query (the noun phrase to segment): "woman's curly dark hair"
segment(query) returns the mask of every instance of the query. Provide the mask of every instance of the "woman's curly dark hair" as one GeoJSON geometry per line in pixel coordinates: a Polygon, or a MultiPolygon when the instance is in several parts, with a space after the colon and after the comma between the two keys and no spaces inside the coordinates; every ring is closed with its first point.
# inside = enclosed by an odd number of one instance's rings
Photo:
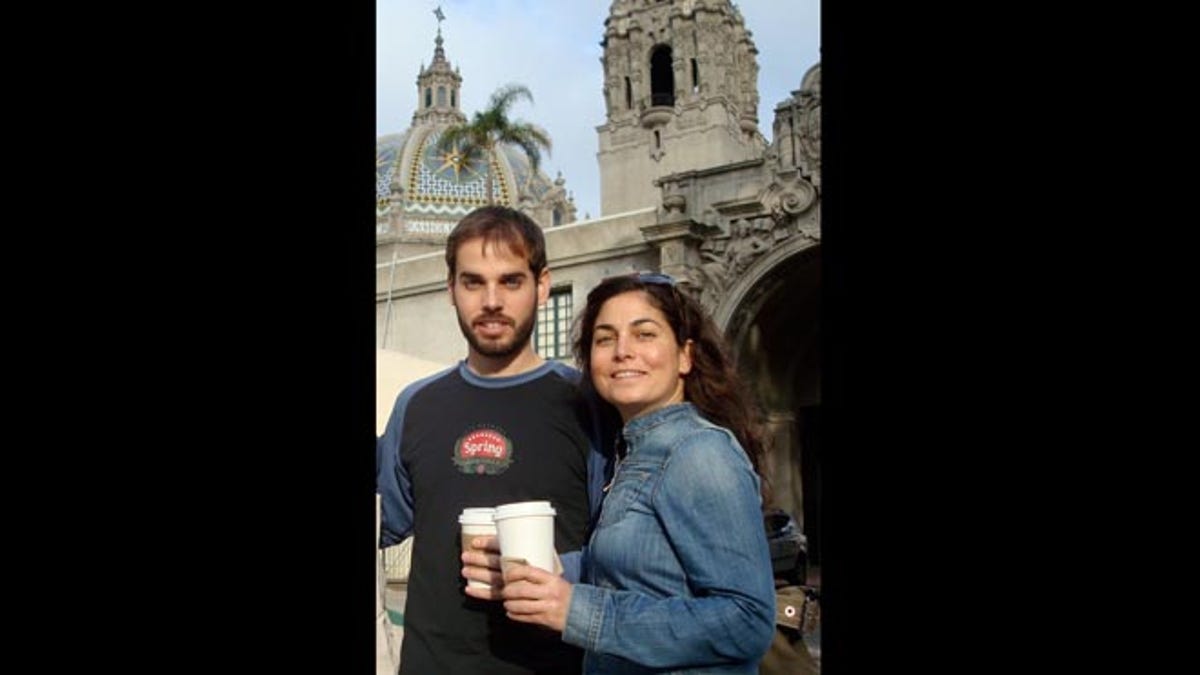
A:
{"type": "Polygon", "coordinates": [[[753,397],[737,370],[722,332],[697,301],[678,288],[670,277],[655,273],[642,273],[605,279],[588,294],[585,308],[576,320],[574,354],[578,367],[583,373],[586,386],[591,386],[590,360],[595,322],[604,303],[614,296],[633,291],[644,291],[652,304],[664,314],[681,348],[689,339],[693,342],[691,371],[684,377],[684,398],[693,404],[706,419],[731,431],[738,440],[762,481],[764,498],[768,493],[765,469],[766,440],[763,434],[762,417],[753,397]]]}

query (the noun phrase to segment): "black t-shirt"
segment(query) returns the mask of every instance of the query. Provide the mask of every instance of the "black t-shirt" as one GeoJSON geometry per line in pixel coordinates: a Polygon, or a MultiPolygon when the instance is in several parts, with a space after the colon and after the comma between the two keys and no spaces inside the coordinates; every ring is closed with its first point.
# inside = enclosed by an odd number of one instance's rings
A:
{"type": "Polygon", "coordinates": [[[401,429],[399,457],[413,488],[414,542],[406,605],[401,660],[401,673],[426,675],[469,673],[491,674],[576,673],[581,669],[582,651],[564,643],[558,633],[543,627],[514,622],[505,616],[502,601],[477,601],[462,592],[459,513],[466,507],[490,507],[509,502],[548,500],[555,509],[555,547],[560,553],[580,549],[585,542],[589,511],[587,466],[590,424],[586,405],[574,382],[566,379],[562,368],[550,368],[511,378],[477,378],[456,369],[418,389],[408,400],[401,429]]]}

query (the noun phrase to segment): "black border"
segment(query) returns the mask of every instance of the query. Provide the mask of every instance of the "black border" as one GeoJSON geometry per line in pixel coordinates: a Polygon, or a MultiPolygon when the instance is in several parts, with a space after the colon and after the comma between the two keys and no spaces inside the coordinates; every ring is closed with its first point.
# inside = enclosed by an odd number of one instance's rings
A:
{"type": "Polygon", "coordinates": [[[1062,356],[1086,345],[1057,343],[1067,307],[1046,301],[1060,294],[1082,234],[1072,225],[1089,216],[1084,202],[1064,204],[1072,171],[1055,156],[1067,111],[1053,95],[1071,84],[1053,55],[1073,53],[1046,15],[901,6],[859,11],[828,2],[822,6],[822,243],[824,290],[823,434],[823,672],[832,675],[912,669],[922,672],[1022,671],[1034,660],[1034,633],[1056,617],[1059,577],[1049,565],[1065,532],[1044,529],[1056,518],[1046,499],[1048,484],[1069,488],[1061,458],[1076,432],[1051,431],[1077,396],[1062,380],[1062,356]]]}
{"type": "Polygon", "coordinates": [[[90,352],[81,423],[86,444],[64,438],[74,470],[103,463],[106,477],[89,474],[103,496],[83,502],[93,527],[72,527],[71,542],[117,562],[88,590],[89,605],[124,608],[131,622],[101,621],[87,632],[137,638],[134,656],[171,669],[179,665],[256,672],[374,673],[374,293],[374,2],[357,2],[309,8],[189,9],[186,16],[155,16],[157,28],[104,33],[105,50],[92,51],[103,74],[85,117],[102,150],[77,195],[79,237],[71,240],[104,275],[75,274],[67,304],[90,352]]]}

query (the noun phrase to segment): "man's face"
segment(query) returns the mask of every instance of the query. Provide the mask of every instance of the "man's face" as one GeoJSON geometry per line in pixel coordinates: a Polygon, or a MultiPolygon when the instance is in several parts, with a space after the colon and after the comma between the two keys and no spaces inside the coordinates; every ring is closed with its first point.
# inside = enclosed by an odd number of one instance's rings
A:
{"type": "Polygon", "coordinates": [[[516,355],[528,345],[533,330],[537,307],[546,301],[548,294],[548,270],[543,270],[541,279],[534,279],[526,258],[514,254],[503,242],[497,248],[479,237],[461,243],[457,251],[455,276],[450,284],[451,300],[456,309],[459,325],[473,352],[490,358],[503,358],[516,355]]]}

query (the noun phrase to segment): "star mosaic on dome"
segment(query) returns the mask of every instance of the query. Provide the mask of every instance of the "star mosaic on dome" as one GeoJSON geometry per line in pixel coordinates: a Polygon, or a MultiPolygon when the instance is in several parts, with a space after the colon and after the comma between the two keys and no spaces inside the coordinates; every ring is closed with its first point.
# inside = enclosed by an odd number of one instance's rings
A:
{"type": "Polygon", "coordinates": [[[473,156],[464,157],[460,149],[444,152],[437,149],[437,132],[424,138],[420,152],[414,155],[412,169],[409,174],[409,203],[418,202],[440,204],[462,203],[478,206],[487,203],[484,192],[485,178],[482,158],[473,156]]]}
{"type": "Polygon", "coordinates": [[[435,175],[445,171],[448,178],[449,172],[453,171],[455,181],[462,182],[463,179],[461,174],[467,174],[467,180],[471,179],[470,174],[481,175],[478,170],[468,157],[455,148],[441,154],[442,165],[434,170],[435,175]]]}
{"type": "Polygon", "coordinates": [[[436,137],[432,136],[427,139],[424,151],[425,158],[424,165],[433,178],[444,180],[453,184],[462,185],[473,183],[483,177],[483,165],[482,158],[476,155],[467,155],[462,152],[461,146],[442,151],[437,148],[436,137]]]}

